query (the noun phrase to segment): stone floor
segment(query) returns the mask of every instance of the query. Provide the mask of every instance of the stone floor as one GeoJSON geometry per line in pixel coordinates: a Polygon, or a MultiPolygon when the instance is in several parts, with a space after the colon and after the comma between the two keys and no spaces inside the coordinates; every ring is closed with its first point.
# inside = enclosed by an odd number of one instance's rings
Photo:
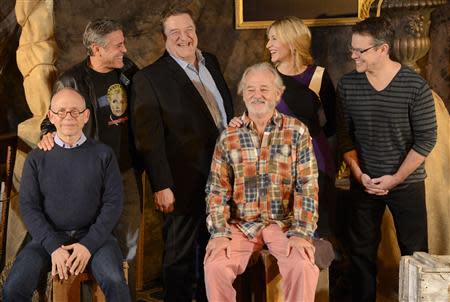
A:
{"type": "Polygon", "coordinates": [[[155,286],[155,287],[147,289],[148,290],[139,291],[137,294],[137,302],[156,302],[163,301],[163,294],[162,287],[160,286],[155,286]]]}

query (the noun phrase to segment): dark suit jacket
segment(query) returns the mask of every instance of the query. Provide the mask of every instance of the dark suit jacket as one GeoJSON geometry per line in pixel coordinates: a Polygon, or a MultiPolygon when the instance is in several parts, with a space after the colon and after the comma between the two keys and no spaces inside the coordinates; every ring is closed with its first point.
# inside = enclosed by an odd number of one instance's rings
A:
{"type": "MultiPolygon", "coordinates": [[[[171,188],[175,196],[175,213],[188,213],[193,211],[200,213],[205,211],[205,187],[210,168],[212,155],[219,132],[205,103],[185,72],[167,52],[155,62],[138,72],[133,78],[132,91],[132,113],[131,121],[137,149],[142,158],[154,192],[167,188],[171,188]]],[[[231,97],[227,86],[221,72],[217,59],[212,54],[204,53],[205,65],[211,74],[222,97],[228,120],[233,117],[233,110],[231,97]]]]}

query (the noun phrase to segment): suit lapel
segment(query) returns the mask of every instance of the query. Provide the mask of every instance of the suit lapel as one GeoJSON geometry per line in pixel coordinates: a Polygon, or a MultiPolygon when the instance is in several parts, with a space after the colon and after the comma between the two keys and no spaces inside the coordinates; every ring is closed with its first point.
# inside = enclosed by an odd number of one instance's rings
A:
{"type": "Polygon", "coordinates": [[[212,129],[217,129],[213,118],[205,102],[189,78],[185,72],[173,58],[167,53],[166,53],[164,58],[168,65],[168,66],[172,73],[174,77],[183,88],[183,90],[186,94],[186,99],[190,101],[200,109],[207,119],[213,126],[212,129]]]}

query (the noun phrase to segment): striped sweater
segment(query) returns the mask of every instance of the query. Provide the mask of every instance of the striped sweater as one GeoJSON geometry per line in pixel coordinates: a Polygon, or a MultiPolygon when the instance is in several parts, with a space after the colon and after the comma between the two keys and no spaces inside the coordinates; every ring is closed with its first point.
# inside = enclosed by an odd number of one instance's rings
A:
{"type": "MultiPolygon", "coordinates": [[[[365,73],[358,73],[354,71],[342,77],[338,84],[337,133],[341,152],[343,153],[353,150],[357,151],[361,169],[365,173],[372,177],[395,174],[411,148],[423,156],[427,156],[435,145],[437,130],[434,103],[430,89],[425,80],[409,68],[403,66],[385,89],[381,91],[376,91],[369,82],[365,73]]],[[[411,183],[423,180],[426,176],[423,162],[414,172],[405,179],[404,183],[411,183]]]]}

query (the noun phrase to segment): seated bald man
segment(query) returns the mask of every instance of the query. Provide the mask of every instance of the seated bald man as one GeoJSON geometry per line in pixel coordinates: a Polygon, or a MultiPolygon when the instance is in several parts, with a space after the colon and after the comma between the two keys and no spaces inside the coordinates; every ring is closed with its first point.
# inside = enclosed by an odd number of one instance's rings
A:
{"type": "Polygon", "coordinates": [[[119,168],[113,150],[105,145],[86,138],[82,131],[89,117],[89,111],[82,96],[72,88],[64,88],[53,96],[48,114],[49,119],[56,127],[55,148],[47,152],[37,149],[30,152],[24,165],[20,189],[20,210],[31,239],[18,255],[3,289],[3,301],[10,302],[31,301],[34,291],[51,270],[53,276],[57,276],[61,279],[66,279],[71,275],[78,275],[86,269],[91,272],[99,284],[109,302],[130,302],[130,293],[123,274],[121,252],[117,242],[111,233],[121,214],[123,201],[123,191],[119,168]]]}
{"type": "Polygon", "coordinates": [[[317,226],[318,212],[318,171],[311,138],[307,127],[298,120],[280,113],[275,109],[284,91],[283,82],[276,70],[269,63],[260,63],[247,68],[242,77],[238,91],[242,95],[247,110],[242,117],[243,126],[238,128],[230,127],[223,131],[216,145],[212,161],[211,170],[206,190],[207,194],[207,225],[212,237],[208,244],[205,259],[205,283],[209,302],[236,301],[236,293],[232,285],[237,275],[243,273],[253,252],[261,249],[265,244],[277,260],[283,282],[283,290],[286,302],[313,302],[319,271],[314,262],[314,247],[311,240],[317,226]]]}

